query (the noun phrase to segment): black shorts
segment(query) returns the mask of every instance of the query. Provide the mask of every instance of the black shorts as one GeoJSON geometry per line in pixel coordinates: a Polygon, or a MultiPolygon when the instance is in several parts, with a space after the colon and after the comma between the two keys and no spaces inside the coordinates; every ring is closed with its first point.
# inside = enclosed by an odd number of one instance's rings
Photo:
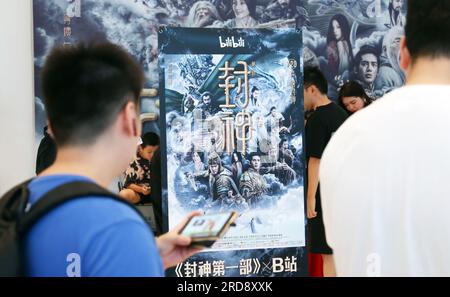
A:
{"type": "Polygon", "coordinates": [[[316,198],[316,208],[317,216],[314,218],[308,220],[308,225],[307,227],[309,252],[313,253],[330,255],[334,253],[327,243],[324,226],[321,205],[320,192],[318,191],[316,198]]]}

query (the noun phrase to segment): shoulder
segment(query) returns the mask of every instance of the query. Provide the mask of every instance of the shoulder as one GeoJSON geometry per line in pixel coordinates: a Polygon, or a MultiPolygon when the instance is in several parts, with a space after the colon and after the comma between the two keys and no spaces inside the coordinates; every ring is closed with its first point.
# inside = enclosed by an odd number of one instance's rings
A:
{"type": "Polygon", "coordinates": [[[341,117],[346,118],[348,117],[348,113],[340,106],[337,104],[333,102],[331,106],[332,109],[334,113],[335,113],[341,117]]]}
{"type": "Polygon", "coordinates": [[[362,150],[368,154],[372,147],[366,147],[369,143],[373,143],[377,139],[383,136],[383,132],[394,127],[396,125],[391,121],[395,121],[395,117],[392,116],[392,111],[399,102],[396,100],[391,100],[395,97],[400,97],[403,95],[396,90],[381,98],[375,101],[362,110],[350,116],[339,128],[334,134],[327,146],[322,159],[323,163],[327,163],[327,159],[343,158],[343,152],[350,153],[350,150],[359,154],[362,150]],[[351,146],[347,145],[351,142],[351,146]]]}
{"type": "Polygon", "coordinates": [[[126,204],[106,198],[92,196],[71,201],[64,204],[49,213],[34,225],[27,235],[26,243],[27,270],[29,275],[42,276],[65,276],[72,260],[69,255],[78,255],[81,276],[148,276],[161,275],[161,264],[152,232],[136,211],[126,204]]]}
{"type": "Polygon", "coordinates": [[[80,198],[67,202],[53,210],[40,220],[36,226],[40,225],[55,224],[59,224],[61,228],[67,228],[67,230],[74,228],[83,228],[88,233],[95,232],[95,230],[99,230],[118,223],[126,221],[133,222],[144,225],[146,224],[142,218],[135,209],[128,205],[119,201],[106,197],[89,196],[80,198]]]}

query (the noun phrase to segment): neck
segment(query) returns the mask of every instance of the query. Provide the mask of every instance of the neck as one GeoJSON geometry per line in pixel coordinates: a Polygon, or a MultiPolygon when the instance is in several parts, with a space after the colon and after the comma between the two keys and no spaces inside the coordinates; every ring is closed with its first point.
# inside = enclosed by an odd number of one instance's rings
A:
{"type": "Polygon", "coordinates": [[[407,72],[407,78],[406,85],[430,84],[439,85],[450,85],[450,58],[418,58],[413,64],[407,72]]]}
{"type": "Polygon", "coordinates": [[[94,180],[95,182],[104,187],[108,187],[112,180],[122,172],[125,166],[121,166],[120,162],[117,162],[117,155],[112,152],[112,146],[99,143],[89,146],[74,146],[58,148],[57,157],[54,164],[40,174],[42,176],[57,174],[71,174],[84,176],[94,180]]]}
{"type": "Polygon", "coordinates": [[[243,15],[236,17],[236,21],[239,22],[245,22],[249,21],[250,15],[248,14],[244,15],[243,15]]]}
{"type": "Polygon", "coordinates": [[[315,109],[321,106],[329,105],[328,104],[332,101],[326,96],[328,95],[323,95],[319,96],[319,97],[317,101],[316,101],[313,109],[315,109]]]}
{"type": "Polygon", "coordinates": [[[242,14],[238,16],[236,16],[237,19],[241,19],[245,18],[249,16],[248,12],[247,14],[242,14]]]}

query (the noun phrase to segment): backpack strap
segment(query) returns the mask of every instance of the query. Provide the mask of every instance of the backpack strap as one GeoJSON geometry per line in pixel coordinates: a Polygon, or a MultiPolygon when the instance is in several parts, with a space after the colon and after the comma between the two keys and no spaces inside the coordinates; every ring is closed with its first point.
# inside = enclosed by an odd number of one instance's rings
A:
{"type": "Polygon", "coordinates": [[[93,196],[111,199],[124,204],[135,210],[142,219],[147,222],[145,218],[135,206],[117,195],[94,183],[83,181],[76,181],[74,182],[66,183],[51,190],[37,201],[31,208],[28,213],[26,213],[20,221],[18,229],[19,234],[24,234],[29,230],[32,225],[49,212],[66,202],[77,199],[90,198],[93,196]]]}
{"type": "Polygon", "coordinates": [[[29,179],[17,185],[11,189],[1,197],[0,202],[0,216],[1,214],[0,220],[13,221],[19,219],[22,215],[25,209],[28,202],[29,191],[28,190],[28,185],[33,179],[29,179]]]}

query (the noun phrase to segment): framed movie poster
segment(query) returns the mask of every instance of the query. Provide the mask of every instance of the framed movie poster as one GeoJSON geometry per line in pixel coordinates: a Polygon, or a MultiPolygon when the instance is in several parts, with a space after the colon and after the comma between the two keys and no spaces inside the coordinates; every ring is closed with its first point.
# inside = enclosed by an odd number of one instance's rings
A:
{"type": "Polygon", "coordinates": [[[161,27],[159,31],[161,110],[161,125],[166,127],[161,137],[164,156],[161,164],[167,164],[163,180],[163,198],[167,220],[164,229],[171,229],[193,210],[201,210],[206,213],[237,211],[238,217],[234,226],[206,252],[200,254],[177,266],[175,273],[179,276],[247,276],[268,275],[281,276],[306,274],[305,243],[303,132],[304,124],[302,89],[302,34],[300,29],[208,29],[161,27]]]}

